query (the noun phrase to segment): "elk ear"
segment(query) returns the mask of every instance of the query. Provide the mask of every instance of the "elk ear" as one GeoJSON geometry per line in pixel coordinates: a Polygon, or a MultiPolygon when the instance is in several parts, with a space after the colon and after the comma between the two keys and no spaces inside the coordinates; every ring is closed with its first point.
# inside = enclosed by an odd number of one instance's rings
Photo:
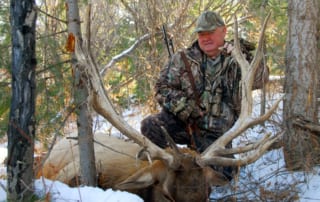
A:
{"type": "Polygon", "coordinates": [[[145,188],[157,182],[157,183],[164,180],[165,172],[166,171],[165,167],[163,163],[159,161],[156,161],[155,163],[140,170],[130,176],[125,180],[116,185],[116,188],[121,189],[138,189],[145,188]]]}
{"type": "Polygon", "coordinates": [[[204,170],[206,178],[211,186],[221,186],[225,185],[230,181],[221,173],[216,171],[209,167],[205,167],[204,170]]]}
{"type": "Polygon", "coordinates": [[[155,181],[152,175],[152,173],[149,167],[143,169],[138,171],[132,175],[122,182],[116,185],[116,188],[121,189],[139,189],[147,187],[153,184],[155,181]]]}

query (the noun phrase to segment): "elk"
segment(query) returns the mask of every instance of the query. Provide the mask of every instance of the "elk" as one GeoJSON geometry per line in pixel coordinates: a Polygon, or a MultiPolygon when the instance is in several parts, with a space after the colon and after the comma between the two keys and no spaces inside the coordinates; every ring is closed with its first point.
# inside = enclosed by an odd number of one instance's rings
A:
{"type": "MultiPolygon", "coordinates": [[[[226,148],[227,144],[240,135],[248,128],[263,122],[268,119],[278,106],[280,99],[271,107],[267,113],[259,117],[252,117],[252,108],[253,104],[252,89],[254,74],[262,57],[262,47],[261,42],[263,38],[269,14],[264,23],[255,56],[251,64],[247,62],[240,50],[240,46],[237,34],[237,21],[235,17],[235,33],[234,42],[235,48],[232,53],[240,65],[242,75],[241,88],[242,92],[241,113],[233,127],[211,145],[202,154],[190,150],[182,151],[172,143],[172,148],[167,150],[159,147],[133,128],[114,110],[101,81],[97,67],[89,52],[77,42],[76,54],[79,62],[88,75],[90,98],[90,102],[94,110],[106,119],[122,133],[134,142],[125,141],[103,135],[95,135],[96,142],[95,149],[97,169],[99,173],[98,185],[104,188],[112,188],[124,190],[139,194],[146,201],[207,201],[210,191],[210,187],[214,185],[222,185],[228,182],[223,175],[213,170],[210,166],[242,166],[252,163],[265,153],[274,142],[279,139],[280,135],[266,135],[260,141],[236,148],[226,148]],[[224,157],[229,154],[239,154],[249,152],[246,156],[237,159],[224,157]],[[102,144],[119,152],[115,152],[100,145],[102,144]]],[[[57,179],[72,185],[79,174],[79,163],[76,143],[67,143],[67,140],[63,140],[54,147],[51,157],[44,164],[41,175],[51,179],[57,179]],[[63,160],[62,149],[68,149],[68,154],[63,160]],[[71,160],[72,153],[76,161],[71,160]]]]}

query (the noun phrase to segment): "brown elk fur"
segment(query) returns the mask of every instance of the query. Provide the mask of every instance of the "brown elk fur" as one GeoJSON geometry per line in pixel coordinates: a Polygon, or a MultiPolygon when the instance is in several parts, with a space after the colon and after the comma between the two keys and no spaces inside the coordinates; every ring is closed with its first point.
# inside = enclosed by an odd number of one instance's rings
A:
{"type": "MultiPolygon", "coordinates": [[[[127,141],[101,134],[96,134],[94,140],[105,145],[110,148],[108,148],[96,143],[95,147],[96,163],[98,175],[98,186],[106,189],[111,188],[125,190],[139,195],[146,201],[207,201],[211,185],[221,185],[226,183],[225,178],[220,174],[208,167],[203,168],[196,164],[195,157],[199,154],[186,148],[182,150],[179,166],[175,169],[169,167],[161,160],[155,160],[151,163],[137,159],[135,156],[142,148],[131,141],[127,141]]],[[[76,140],[61,139],[54,147],[49,157],[38,174],[38,177],[43,176],[49,179],[62,181],[70,185],[77,185],[76,180],[79,176],[79,154],[76,140]]]]}

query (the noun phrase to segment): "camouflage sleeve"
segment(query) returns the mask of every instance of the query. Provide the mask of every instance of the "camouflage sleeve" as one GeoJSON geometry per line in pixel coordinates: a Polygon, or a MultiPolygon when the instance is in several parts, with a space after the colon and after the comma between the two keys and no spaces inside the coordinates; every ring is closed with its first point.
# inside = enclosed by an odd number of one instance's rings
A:
{"type": "Polygon", "coordinates": [[[171,112],[177,116],[182,121],[186,122],[190,116],[197,116],[198,108],[194,99],[192,99],[192,87],[185,86],[189,84],[187,84],[185,76],[186,72],[184,64],[180,54],[174,54],[166,67],[160,72],[160,76],[157,82],[155,87],[156,93],[156,99],[161,106],[165,109],[171,112]]]}
{"type": "Polygon", "coordinates": [[[241,74],[241,70],[238,64],[234,59],[230,57],[231,58],[226,58],[230,60],[228,62],[227,60],[228,67],[226,75],[225,74],[226,78],[224,79],[225,83],[225,87],[224,85],[225,90],[223,95],[223,99],[228,100],[228,103],[230,106],[234,111],[236,116],[240,115],[241,105],[238,103],[241,103],[241,90],[240,86],[241,74]]]}

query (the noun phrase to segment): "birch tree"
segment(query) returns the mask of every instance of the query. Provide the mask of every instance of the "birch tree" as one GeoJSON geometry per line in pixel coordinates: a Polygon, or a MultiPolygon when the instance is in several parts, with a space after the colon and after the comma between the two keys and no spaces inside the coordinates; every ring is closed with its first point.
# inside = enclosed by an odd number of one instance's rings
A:
{"type": "Polygon", "coordinates": [[[35,130],[35,92],[36,88],[35,81],[36,55],[35,57],[35,44],[36,40],[35,33],[36,12],[34,0],[11,0],[10,9],[10,17],[12,40],[12,63],[11,67],[12,75],[12,80],[11,84],[12,92],[11,106],[10,110],[8,132],[8,150],[7,173],[8,180],[7,191],[7,197],[8,201],[30,201],[33,194],[33,180],[34,176],[33,169],[33,162],[35,130]]]}

